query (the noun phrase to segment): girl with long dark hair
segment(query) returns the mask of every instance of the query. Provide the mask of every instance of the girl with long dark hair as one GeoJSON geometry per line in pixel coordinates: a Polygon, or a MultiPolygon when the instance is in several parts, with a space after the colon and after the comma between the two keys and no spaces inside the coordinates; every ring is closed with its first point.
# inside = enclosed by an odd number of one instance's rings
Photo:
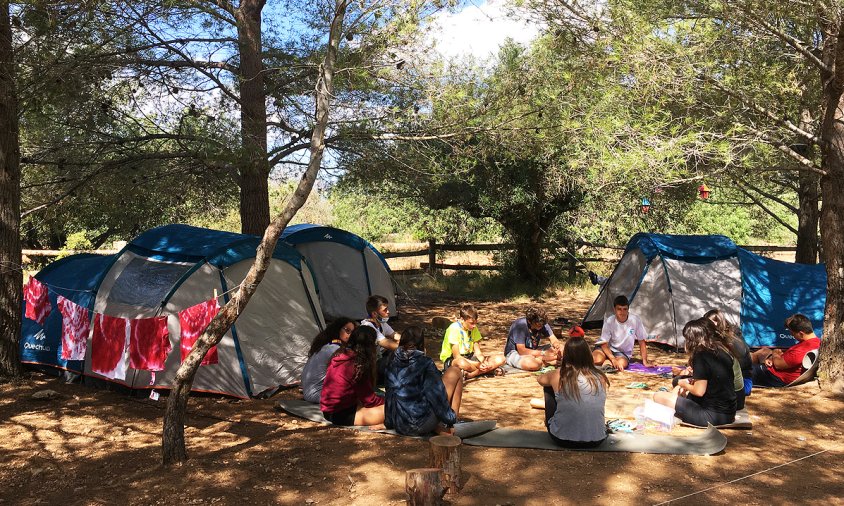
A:
{"type": "Polygon", "coordinates": [[[550,436],[557,445],[570,448],[588,448],[600,445],[606,437],[604,413],[609,382],[604,372],[596,368],[589,345],[582,336],[582,331],[576,333],[574,328],[572,334],[580,336],[569,338],[564,345],[561,368],[541,375],[536,379],[543,387],[545,398],[545,423],[550,436]]]}
{"type": "Polygon", "coordinates": [[[736,393],[736,410],[744,409],[746,396],[749,392],[752,385],[752,360],[748,346],[738,332],[727,320],[724,314],[718,309],[713,309],[706,312],[703,316],[715,324],[717,337],[732,355],[733,359],[734,389],[736,393]]]}
{"type": "Polygon", "coordinates": [[[715,324],[709,318],[700,318],[689,322],[684,326],[683,335],[692,371],[692,377],[679,379],[677,386],[670,392],[655,392],[653,401],[675,409],[675,415],[687,423],[699,426],[728,424],[735,420],[736,404],[736,394],[734,389],[733,358],[718,336],[715,324]]]}
{"type": "Polygon", "coordinates": [[[375,378],[376,350],[376,330],[367,326],[359,326],[352,333],[348,340],[332,357],[327,369],[320,400],[320,407],[326,419],[334,424],[347,426],[354,425],[382,425],[384,421],[384,399],[375,394],[373,387],[375,378]]]}
{"type": "Polygon", "coordinates": [[[351,334],[357,326],[354,320],[344,317],[339,317],[332,322],[314,338],[308,353],[308,359],[303,369],[301,377],[301,383],[304,399],[309,402],[319,403],[324,380],[330,359],[343,343],[347,342],[351,334]]]}

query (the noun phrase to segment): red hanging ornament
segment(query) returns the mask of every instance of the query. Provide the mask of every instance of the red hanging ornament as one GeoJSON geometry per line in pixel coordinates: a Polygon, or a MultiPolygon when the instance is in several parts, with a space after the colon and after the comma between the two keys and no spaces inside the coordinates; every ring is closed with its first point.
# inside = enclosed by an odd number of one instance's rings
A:
{"type": "Polygon", "coordinates": [[[708,199],[710,196],[711,191],[709,187],[704,183],[705,184],[702,184],[698,187],[699,197],[700,198],[704,200],[708,199]]]}

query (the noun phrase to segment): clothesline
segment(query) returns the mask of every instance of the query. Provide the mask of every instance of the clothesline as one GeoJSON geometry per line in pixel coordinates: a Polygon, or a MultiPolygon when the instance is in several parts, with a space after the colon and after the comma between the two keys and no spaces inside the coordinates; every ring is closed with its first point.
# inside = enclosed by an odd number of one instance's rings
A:
{"type": "MultiPolygon", "coordinates": [[[[78,289],[63,287],[52,283],[48,283],[40,280],[37,280],[42,284],[54,290],[66,291],[70,292],[89,293],[93,293],[96,291],[92,289],[78,289]]],[[[230,289],[226,291],[220,292],[216,297],[218,298],[223,297],[240,288],[243,283],[243,281],[230,289]]],[[[213,293],[211,298],[214,298],[213,293]]]]}

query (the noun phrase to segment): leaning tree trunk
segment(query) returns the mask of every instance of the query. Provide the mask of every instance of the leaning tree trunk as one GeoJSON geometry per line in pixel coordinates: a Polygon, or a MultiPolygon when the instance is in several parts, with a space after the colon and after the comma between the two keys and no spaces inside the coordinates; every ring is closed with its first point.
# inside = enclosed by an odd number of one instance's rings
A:
{"type": "Polygon", "coordinates": [[[10,18],[10,3],[6,0],[0,0],[0,376],[18,376],[21,372],[18,344],[20,336],[21,316],[22,282],[20,236],[20,178],[17,98],[14,77],[14,56],[10,18]]]}
{"type": "Polygon", "coordinates": [[[349,0],[335,0],[335,13],[330,26],[328,48],[320,68],[315,93],[316,97],[315,124],[310,146],[310,158],[308,167],[297,188],[283,212],[272,221],[265,231],[256,253],[256,259],[243,281],[230,300],[221,310],[195,344],[193,349],[177,371],[173,387],[169,396],[163,422],[162,455],[164,464],[180,463],[187,459],[184,435],[184,423],[188,399],[194,377],[202,359],[210,348],[219,342],[225,333],[237,319],[256,290],[267,269],[280,233],[306,201],[314,184],[321,162],[325,147],[324,140],[328,121],[334,69],[344,17],[349,0]]]}
{"type": "Polygon", "coordinates": [[[237,23],[240,63],[239,81],[241,108],[241,151],[239,163],[240,205],[241,231],[246,234],[261,235],[270,223],[270,214],[268,184],[269,170],[267,154],[266,95],[265,91],[262,56],[262,27],[261,18],[265,0],[242,0],[238,9],[234,12],[237,23]]]}
{"type": "Polygon", "coordinates": [[[824,45],[824,60],[831,72],[824,81],[824,115],[821,128],[822,167],[825,172],[820,181],[823,204],[820,216],[822,244],[826,262],[827,286],[823,338],[819,355],[820,359],[819,375],[823,389],[838,393],[844,393],[844,191],[844,103],[844,42],[839,35],[844,35],[844,9],[833,13],[834,23],[828,23],[824,45]]]}
{"type": "MultiPolygon", "coordinates": [[[[798,173],[798,210],[797,214],[798,220],[795,262],[803,264],[817,264],[819,246],[818,228],[819,220],[819,199],[820,195],[819,176],[814,172],[801,169],[798,173]]],[[[804,109],[801,115],[800,128],[807,132],[812,130],[812,119],[808,110],[804,109]]],[[[813,158],[813,148],[806,143],[806,152],[801,154],[809,159],[813,158]]]]}

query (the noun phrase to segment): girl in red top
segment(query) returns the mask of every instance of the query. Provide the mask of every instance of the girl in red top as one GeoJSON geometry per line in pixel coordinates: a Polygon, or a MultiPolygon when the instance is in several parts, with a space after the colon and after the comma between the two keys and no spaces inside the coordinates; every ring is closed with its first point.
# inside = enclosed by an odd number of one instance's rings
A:
{"type": "Polygon", "coordinates": [[[367,326],[360,326],[354,330],[348,340],[332,357],[327,369],[320,400],[320,407],[326,419],[337,425],[352,426],[371,426],[380,425],[383,429],[384,416],[384,399],[375,394],[373,388],[375,376],[376,350],[376,330],[367,326]]]}

